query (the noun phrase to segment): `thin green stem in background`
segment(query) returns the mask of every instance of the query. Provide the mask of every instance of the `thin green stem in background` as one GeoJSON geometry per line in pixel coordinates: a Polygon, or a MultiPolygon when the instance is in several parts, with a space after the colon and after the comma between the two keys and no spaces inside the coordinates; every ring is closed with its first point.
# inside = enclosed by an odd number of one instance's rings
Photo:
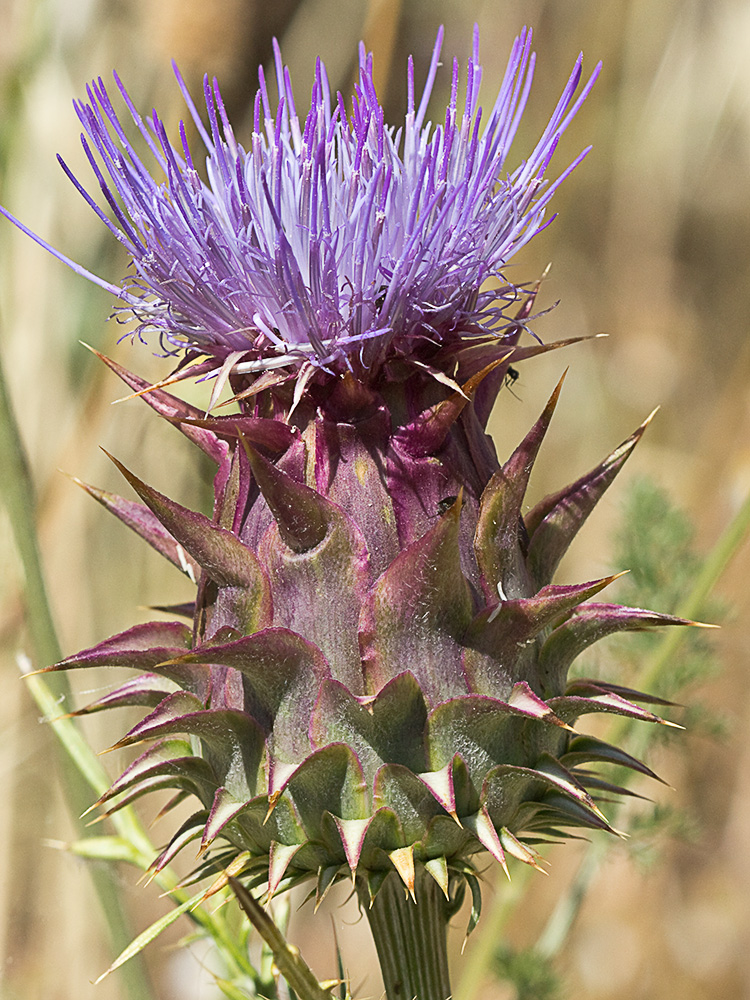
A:
{"type": "MultiPolygon", "coordinates": [[[[56,698],[48,686],[46,677],[29,676],[25,678],[31,693],[67,753],[94,792],[99,795],[109,787],[110,782],[96,755],[83,738],[73,719],[56,716],[59,709],[56,698]]],[[[90,837],[67,846],[81,856],[111,860],[125,860],[146,872],[157,853],[132,808],[127,806],[108,817],[117,832],[115,837],[90,837]]],[[[195,904],[197,899],[178,887],[178,877],[166,867],[154,876],[155,883],[170,895],[175,905],[180,907],[214,940],[224,959],[232,965],[237,972],[255,978],[256,971],[251,964],[246,951],[238,943],[220,912],[211,913],[195,904]]],[[[108,972],[120,967],[147,944],[148,930],[132,942],[130,935],[120,953],[108,972]],[[137,943],[141,946],[135,950],[130,946],[137,943]]],[[[137,1000],[144,1000],[147,994],[140,994],[137,1000]]]]}
{"type": "MultiPolygon", "coordinates": [[[[15,543],[22,563],[26,585],[24,597],[29,635],[36,663],[40,665],[55,662],[61,655],[48,601],[37,541],[35,493],[25,453],[7,390],[2,363],[0,363],[0,464],[3,473],[0,479],[0,488],[9,515],[15,543]]],[[[52,686],[60,693],[69,693],[68,679],[61,675],[52,686]]]]}
{"type": "MultiPolygon", "coordinates": [[[[696,619],[729,563],[738,551],[750,533],[750,495],[748,495],[740,508],[709,554],[687,598],[674,611],[677,616],[689,619],[696,619]]],[[[648,691],[654,687],[686,638],[686,631],[682,629],[673,629],[666,632],[652,655],[647,658],[637,682],[641,689],[648,691]]],[[[632,728],[633,720],[623,718],[614,723],[612,729],[612,742],[618,742],[632,728]]]]}
{"type": "MultiPolygon", "coordinates": [[[[505,928],[524,892],[532,873],[525,868],[514,874],[512,885],[498,887],[496,900],[480,926],[455,995],[456,1000],[476,1000],[490,970],[497,945],[505,928]]],[[[534,948],[540,958],[550,959],[561,952],[589,888],[610,849],[610,843],[600,839],[591,844],[567,890],[559,899],[534,948]]],[[[698,616],[729,563],[750,534],[750,494],[708,556],[688,596],[674,612],[680,617],[693,619],[698,616]]],[[[638,688],[645,690],[654,688],[688,636],[684,629],[672,629],[665,633],[651,656],[647,657],[637,679],[638,688]]],[[[619,746],[634,725],[634,720],[622,718],[613,722],[608,739],[619,746]]]]}
{"type": "Polygon", "coordinates": [[[486,980],[499,941],[503,940],[505,929],[515,910],[524,895],[531,877],[535,874],[529,866],[524,866],[514,872],[511,883],[500,881],[494,888],[495,895],[491,906],[484,908],[482,919],[475,934],[462,969],[460,979],[454,993],[455,1000],[474,1000],[486,980]]]}
{"type": "MultiPolygon", "coordinates": [[[[560,898],[535,947],[540,954],[548,958],[560,954],[591,883],[598,872],[609,850],[609,844],[599,840],[586,854],[565,895],[560,898]]],[[[746,539],[750,530],[750,494],[708,556],[687,598],[677,609],[677,616],[692,619],[698,616],[730,561],[746,539]]],[[[647,691],[654,688],[686,639],[685,629],[675,629],[666,632],[652,655],[648,657],[638,679],[638,685],[647,691]]],[[[633,719],[618,719],[612,726],[612,742],[619,745],[632,727],[633,719]]]]}
{"type": "MultiPolygon", "coordinates": [[[[25,582],[24,595],[27,627],[36,665],[41,667],[60,659],[60,649],[46,591],[37,541],[35,492],[17,424],[12,410],[2,366],[0,362],[0,467],[3,471],[0,488],[8,511],[15,542],[23,567],[25,582]]],[[[92,866],[90,872],[104,915],[113,945],[118,951],[125,946],[133,935],[125,915],[126,910],[111,874],[92,866]]],[[[66,755],[59,758],[66,798],[77,827],[83,832],[84,826],[79,817],[90,804],[89,781],[66,755]]],[[[129,995],[135,1000],[146,1000],[152,993],[144,965],[135,962],[128,970],[125,983],[129,995]]],[[[66,677],[59,674],[49,686],[53,698],[70,695],[70,688],[66,677]]]]}

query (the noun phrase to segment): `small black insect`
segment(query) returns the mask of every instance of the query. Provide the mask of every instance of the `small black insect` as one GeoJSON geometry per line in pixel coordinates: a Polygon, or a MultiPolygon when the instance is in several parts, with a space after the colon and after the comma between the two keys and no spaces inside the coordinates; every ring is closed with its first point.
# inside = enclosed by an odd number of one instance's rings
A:
{"type": "Polygon", "coordinates": [[[458,498],[455,496],[447,496],[439,501],[437,506],[438,516],[443,516],[454,504],[458,498]]]}
{"type": "Polygon", "coordinates": [[[504,384],[515,397],[516,394],[512,391],[512,386],[516,383],[520,376],[518,370],[510,366],[509,365],[504,378],[504,384]]]}

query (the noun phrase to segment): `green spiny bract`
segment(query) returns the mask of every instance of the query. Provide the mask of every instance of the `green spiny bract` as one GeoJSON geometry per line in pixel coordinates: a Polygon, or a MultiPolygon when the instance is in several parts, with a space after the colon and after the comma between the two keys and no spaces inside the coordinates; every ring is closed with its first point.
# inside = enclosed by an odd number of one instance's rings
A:
{"type": "MultiPolygon", "coordinates": [[[[499,467],[471,398],[479,379],[467,380],[464,394],[448,391],[427,374],[411,374],[404,382],[365,387],[350,376],[322,381],[314,401],[293,407],[293,388],[278,385],[255,395],[252,414],[208,418],[160,388],[142,397],[218,462],[213,518],[182,508],[120,466],[143,505],[88,488],[103,504],[199,582],[192,626],[179,621],[142,624],[62,662],[58,667],[128,666],[143,673],[81,712],[141,704],[153,709],[117,746],[153,741],[100,801],[110,811],[156,788],[174,788],[202,803],[153,864],[159,869],[190,841],[209,854],[203,874],[237,863],[252,885],[267,884],[268,893],[313,877],[318,900],[336,880],[359,873],[373,894],[394,866],[410,890],[421,864],[448,894],[452,874],[472,878],[474,854],[486,849],[504,866],[506,853],[535,865],[534,844],[579,827],[610,829],[595,800],[604,785],[588,768],[592,762],[614,763],[652,773],[623,751],[571,729],[580,715],[600,710],[657,722],[636,693],[594,682],[566,682],[569,664],[589,644],[616,631],[679,623],[682,619],[591,601],[613,578],[564,587],[550,583],[557,564],[580,526],[631,453],[643,426],[595,469],[521,516],[526,486],[561,387],[517,450],[499,467]]],[[[141,380],[108,362],[136,391],[148,387],[141,380]]],[[[502,372],[507,359],[485,377],[502,372]]]]}

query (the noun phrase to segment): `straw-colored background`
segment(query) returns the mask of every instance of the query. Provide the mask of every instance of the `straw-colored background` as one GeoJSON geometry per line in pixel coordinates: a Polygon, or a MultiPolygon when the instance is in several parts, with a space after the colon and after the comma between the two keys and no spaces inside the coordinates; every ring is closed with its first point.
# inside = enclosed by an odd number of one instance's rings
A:
{"type": "MultiPolygon", "coordinates": [[[[663,409],[619,482],[581,536],[563,580],[590,579],[611,569],[608,539],[628,477],[649,472],[692,514],[706,552],[750,489],[750,357],[747,336],[750,297],[750,9],[745,0],[527,0],[461,2],[454,0],[171,0],[5,0],[0,6],[0,190],[3,203],[66,253],[114,281],[125,264],[53,160],[59,150],[83,178],[88,176],[69,99],[83,95],[87,80],[117,68],[139,103],[175,122],[182,113],[168,64],[174,56],[196,89],[203,70],[217,75],[239,131],[250,103],[258,61],[267,62],[273,33],[279,36],[303,108],[316,53],[326,60],[334,86],[347,90],[359,37],[375,50],[377,74],[393,122],[402,114],[406,56],[411,51],[423,75],[438,23],[446,23],[445,60],[467,57],[473,20],[481,25],[485,101],[494,94],[513,35],[525,23],[535,26],[538,72],[523,134],[529,141],[540,131],[580,48],[589,68],[603,58],[604,73],[558,154],[560,166],[591,141],[595,150],[556,197],[559,219],[518,257],[512,275],[529,280],[553,261],[541,304],[562,303],[536,326],[544,340],[607,331],[611,336],[525,365],[514,398],[506,392],[493,420],[499,451],[504,455],[529,425],[565,364],[572,368],[533,489],[540,494],[582,473],[629,433],[657,403],[663,409]]],[[[111,302],[3,223],[0,283],[3,358],[38,490],[44,558],[63,649],[69,653],[145,617],[144,605],[187,599],[179,575],[164,567],[57,470],[118,490],[119,481],[96,446],[104,445],[148,481],[186,503],[204,503],[207,475],[181,441],[137,402],[111,408],[121,386],[78,345],[79,338],[100,347],[139,372],[156,377],[165,369],[143,346],[116,345],[119,328],[105,322],[111,302]]],[[[678,751],[652,761],[677,790],[663,795],[693,807],[702,827],[697,843],[670,845],[660,866],[644,874],[619,849],[594,884],[560,965],[572,994],[582,998],[750,998],[750,755],[747,668],[747,550],[737,557],[720,590],[735,602],[736,614],[718,640],[725,663],[722,677],[691,696],[726,710],[732,729],[724,744],[686,735],[678,751]]],[[[21,598],[23,576],[1,513],[0,637],[5,651],[0,666],[0,997],[4,1000],[114,1000],[124,995],[116,974],[97,988],[88,985],[112,958],[83,865],[41,842],[68,836],[69,824],[58,788],[54,743],[17,677],[15,654],[26,647],[21,598]]],[[[147,954],[158,1000],[207,1000],[214,995],[195,959],[156,943],[147,954]]],[[[531,900],[512,930],[513,944],[531,944],[581,853],[573,845],[553,852],[551,878],[537,880],[531,900]]],[[[357,914],[333,910],[359,997],[378,996],[379,980],[366,977],[369,954],[364,926],[347,927],[357,914]]],[[[294,933],[321,975],[332,971],[331,918],[298,914],[294,933]]],[[[138,929],[167,909],[154,888],[138,888],[132,869],[116,873],[138,929]]],[[[85,727],[97,749],[120,736],[123,720],[111,717],[85,727]]],[[[509,992],[488,983],[482,997],[504,998],[509,992]]],[[[449,76],[442,72],[435,117],[449,76]]]]}

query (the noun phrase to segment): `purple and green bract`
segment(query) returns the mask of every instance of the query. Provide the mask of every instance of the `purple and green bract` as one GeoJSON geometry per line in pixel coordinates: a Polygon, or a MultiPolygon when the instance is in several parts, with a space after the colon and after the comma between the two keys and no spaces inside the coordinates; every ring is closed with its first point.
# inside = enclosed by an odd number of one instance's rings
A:
{"type": "Polygon", "coordinates": [[[595,800],[618,789],[590,771],[592,763],[616,764],[652,774],[626,752],[572,729],[579,717],[598,710],[658,722],[637,693],[598,681],[566,680],[573,658],[603,635],[681,621],[639,609],[591,602],[612,578],[558,586],[551,579],[569,543],[630,454],[643,427],[587,475],[523,513],[526,486],[560,389],[514,453],[501,465],[484,427],[510,366],[550,348],[536,341],[520,345],[536,292],[509,284],[502,272],[510,257],[545,225],[550,198],[584,153],[552,181],[547,174],[558,140],[592,87],[599,68],[579,91],[580,58],[534,151],[515,168],[506,161],[528,97],[534,61],[526,31],[515,42],[499,95],[488,113],[480,111],[477,34],[460,109],[458,64],[443,125],[426,123],[427,104],[438,66],[440,35],[418,108],[409,64],[407,117],[399,130],[385,125],[364,48],[351,109],[330,94],[323,63],[317,63],[310,112],[298,121],[287,71],[275,53],[279,103],[274,113],[262,75],[249,151],[236,142],[216,85],[205,84],[207,126],[177,75],[195,127],[208,151],[206,183],[193,163],[184,126],[174,147],[156,114],[145,122],[117,83],[160,176],[155,180],[132,146],[100,80],[78,108],[86,152],[108,205],[109,216],[73,181],[132,256],[134,271],[120,289],[61,259],[114,292],[142,334],[155,331],[167,353],[183,355],[178,373],[214,379],[211,406],[228,383],[237,404],[232,415],[207,415],[108,361],[113,370],[217,463],[212,515],[187,510],[122,469],[142,503],[86,489],[197,583],[196,601],[183,620],[138,625],[54,667],[127,666],[139,674],[81,712],[138,704],[149,712],[117,745],[150,744],[100,801],[110,812],[156,788],[197,798],[199,805],[153,864],[159,869],[189,842],[199,847],[203,875],[227,868],[270,894],[311,877],[318,901],[339,878],[354,878],[365,903],[399,878],[418,901],[434,891],[454,899],[466,883],[477,892],[475,856],[486,850],[504,866],[506,853],[535,866],[537,845],[583,827],[610,829],[595,800]]]}

